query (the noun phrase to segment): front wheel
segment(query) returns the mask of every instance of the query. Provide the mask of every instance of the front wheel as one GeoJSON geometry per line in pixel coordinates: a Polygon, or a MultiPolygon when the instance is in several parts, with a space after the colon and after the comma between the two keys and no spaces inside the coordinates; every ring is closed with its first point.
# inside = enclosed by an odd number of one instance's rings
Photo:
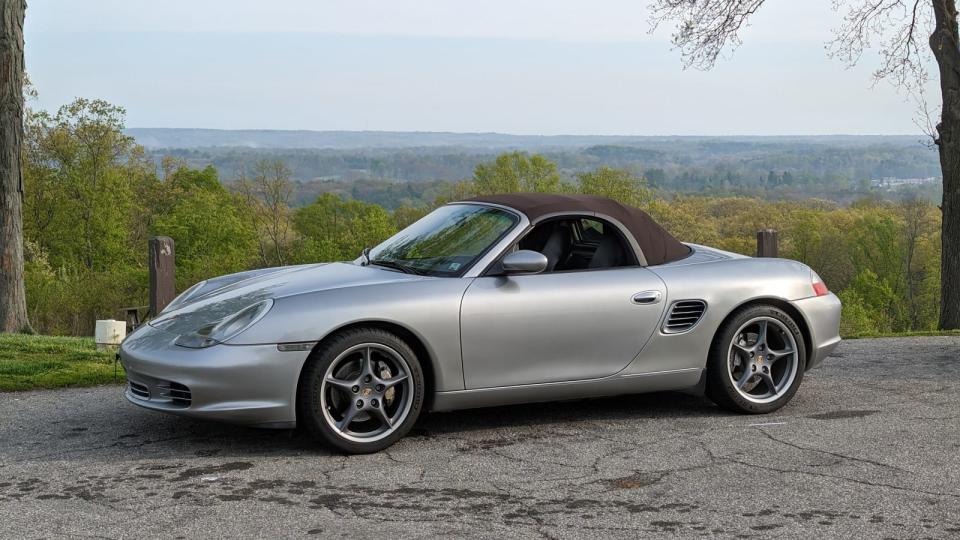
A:
{"type": "Polygon", "coordinates": [[[717,404],[732,411],[750,414],[770,413],[784,406],[796,392],[804,375],[806,352],[802,335],[795,321],[781,309],[768,305],[757,305],[739,311],[721,327],[712,345],[708,362],[706,393],[717,404]]]}
{"type": "Polygon", "coordinates": [[[424,379],[418,359],[409,346],[394,334],[375,328],[349,330],[333,336],[311,355],[304,370],[298,392],[298,420],[315,436],[342,451],[350,453],[371,453],[387,448],[407,433],[420,415],[424,396],[424,379]]]}

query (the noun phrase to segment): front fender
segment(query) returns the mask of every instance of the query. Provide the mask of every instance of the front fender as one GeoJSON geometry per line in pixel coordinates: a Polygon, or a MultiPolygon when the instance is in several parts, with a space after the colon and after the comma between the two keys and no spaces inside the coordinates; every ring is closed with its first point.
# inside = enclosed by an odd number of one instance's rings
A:
{"type": "Polygon", "coordinates": [[[413,281],[348,287],[277,298],[271,311],[254,326],[229,341],[230,345],[248,345],[320,341],[336,329],[359,322],[380,321],[396,324],[407,329],[422,340],[432,359],[436,391],[458,390],[464,388],[460,343],[460,303],[464,293],[472,278],[435,278],[413,281]]]}

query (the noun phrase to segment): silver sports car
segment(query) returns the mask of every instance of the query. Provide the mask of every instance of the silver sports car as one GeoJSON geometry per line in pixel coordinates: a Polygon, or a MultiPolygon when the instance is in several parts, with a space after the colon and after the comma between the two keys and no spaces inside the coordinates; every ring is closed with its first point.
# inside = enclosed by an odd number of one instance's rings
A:
{"type": "Polygon", "coordinates": [[[206,280],[186,290],[158,316],[126,338],[119,353],[129,381],[125,396],[133,403],[154,410],[262,427],[289,428],[298,424],[341,451],[358,453],[382,450],[406,434],[422,412],[681,389],[699,390],[723,408],[743,413],[766,413],[782,407],[796,393],[806,370],[819,365],[839,343],[840,302],[809,267],[790,260],[753,258],[676,240],[644,212],[603,197],[512,193],[446,204],[351,262],[306,265],[250,271],[206,280]]]}

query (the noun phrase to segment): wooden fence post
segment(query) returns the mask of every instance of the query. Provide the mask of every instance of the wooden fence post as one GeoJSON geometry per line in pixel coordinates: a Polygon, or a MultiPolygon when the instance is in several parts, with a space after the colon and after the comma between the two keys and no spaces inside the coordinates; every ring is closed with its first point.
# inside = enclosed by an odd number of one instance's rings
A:
{"type": "Polygon", "coordinates": [[[776,258],[778,251],[778,244],[777,231],[773,229],[765,229],[757,232],[757,257],[769,257],[776,258]]]}
{"type": "Polygon", "coordinates": [[[175,297],[175,266],[174,243],[173,239],[168,237],[154,237],[149,240],[149,315],[156,317],[175,297]]]}

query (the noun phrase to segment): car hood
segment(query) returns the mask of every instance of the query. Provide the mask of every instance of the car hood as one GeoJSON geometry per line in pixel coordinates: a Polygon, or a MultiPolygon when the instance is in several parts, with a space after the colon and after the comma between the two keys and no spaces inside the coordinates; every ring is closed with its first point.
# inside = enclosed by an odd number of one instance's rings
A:
{"type": "Polygon", "coordinates": [[[260,301],[329,290],[383,284],[387,283],[436,279],[431,277],[407,274],[374,266],[364,266],[348,263],[329,263],[285,267],[241,273],[208,280],[174,309],[165,312],[147,323],[152,327],[178,334],[192,332],[207,324],[218,321],[260,301]]]}

